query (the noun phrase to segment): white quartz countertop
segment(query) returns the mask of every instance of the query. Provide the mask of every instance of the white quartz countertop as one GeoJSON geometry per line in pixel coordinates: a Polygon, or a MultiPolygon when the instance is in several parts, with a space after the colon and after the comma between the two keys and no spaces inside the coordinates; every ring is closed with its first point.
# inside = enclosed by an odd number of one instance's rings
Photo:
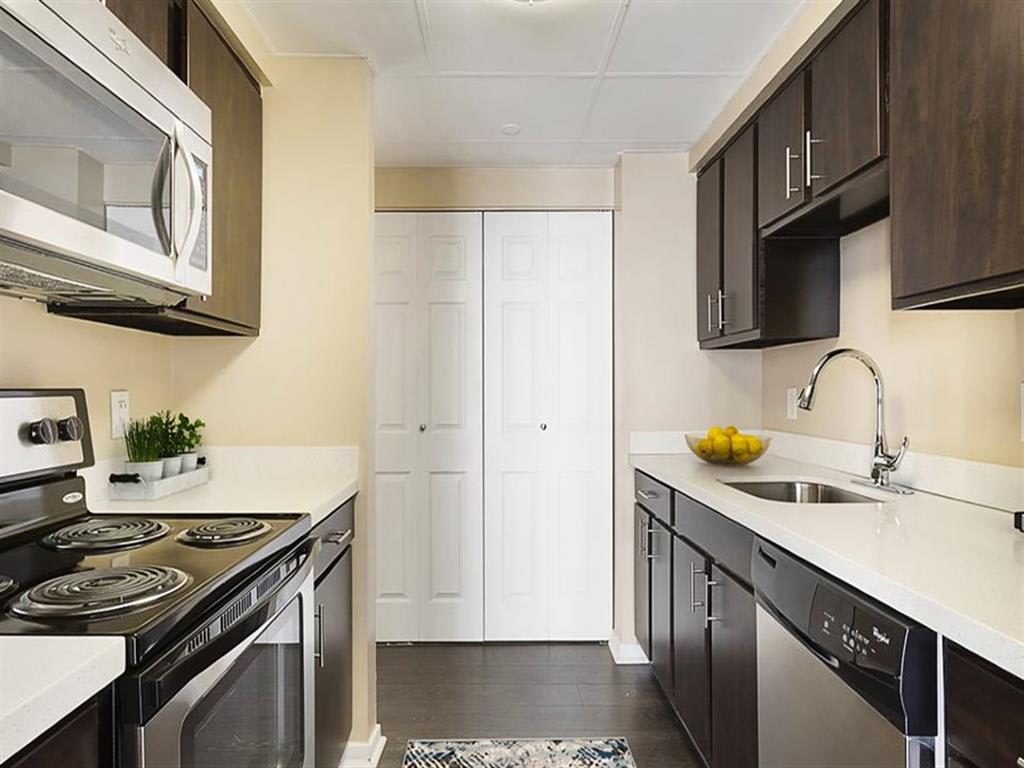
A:
{"type": "Polygon", "coordinates": [[[1024,535],[1014,529],[1011,514],[921,492],[904,497],[850,484],[851,475],[770,455],[750,466],[732,467],[708,464],[688,454],[630,456],[633,467],[724,515],[836,577],[1023,679],[1024,675],[1024,535]],[[820,479],[877,499],[882,503],[848,504],[797,504],[766,501],[726,486],[722,480],[820,479]]]}
{"type": "Polygon", "coordinates": [[[125,668],[126,648],[122,637],[56,637],[32,635],[26,636],[0,637],[0,762],[5,761],[120,676],[125,668]]]}
{"type": "Polygon", "coordinates": [[[356,449],[348,447],[305,448],[269,447],[237,448],[221,447],[200,451],[208,458],[212,478],[207,484],[153,501],[109,501],[106,490],[106,476],[112,471],[121,471],[120,467],[97,467],[87,479],[90,511],[102,514],[194,514],[198,515],[233,514],[309,514],[313,527],[358,492],[358,459],[356,449]]]}

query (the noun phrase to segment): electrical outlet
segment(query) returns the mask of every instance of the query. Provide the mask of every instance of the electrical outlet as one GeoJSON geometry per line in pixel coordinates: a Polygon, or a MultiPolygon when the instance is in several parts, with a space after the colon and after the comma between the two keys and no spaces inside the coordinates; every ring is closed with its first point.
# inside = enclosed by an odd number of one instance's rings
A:
{"type": "Polygon", "coordinates": [[[110,397],[111,435],[112,439],[119,439],[124,438],[127,425],[130,419],[130,407],[129,392],[126,390],[111,390],[110,397]]]}
{"type": "Polygon", "coordinates": [[[799,389],[794,387],[787,388],[786,396],[787,412],[787,420],[797,420],[797,405],[799,394],[799,389]]]}

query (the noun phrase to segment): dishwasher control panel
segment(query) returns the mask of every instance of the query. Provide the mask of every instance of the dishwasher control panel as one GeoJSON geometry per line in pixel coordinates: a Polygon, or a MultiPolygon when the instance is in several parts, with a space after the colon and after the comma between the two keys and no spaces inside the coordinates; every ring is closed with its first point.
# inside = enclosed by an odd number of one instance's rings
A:
{"type": "Polygon", "coordinates": [[[841,661],[895,676],[900,675],[905,635],[905,629],[897,623],[821,583],[816,586],[811,605],[811,612],[808,630],[811,638],[841,661]]]}

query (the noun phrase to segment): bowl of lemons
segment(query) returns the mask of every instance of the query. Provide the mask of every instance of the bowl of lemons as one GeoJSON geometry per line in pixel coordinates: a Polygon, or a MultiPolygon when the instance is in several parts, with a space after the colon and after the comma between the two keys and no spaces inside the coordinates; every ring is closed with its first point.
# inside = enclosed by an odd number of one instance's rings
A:
{"type": "Polygon", "coordinates": [[[693,453],[700,458],[710,463],[743,465],[752,463],[766,453],[771,441],[770,437],[743,433],[733,426],[722,428],[713,425],[706,433],[685,433],[686,442],[693,453]]]}

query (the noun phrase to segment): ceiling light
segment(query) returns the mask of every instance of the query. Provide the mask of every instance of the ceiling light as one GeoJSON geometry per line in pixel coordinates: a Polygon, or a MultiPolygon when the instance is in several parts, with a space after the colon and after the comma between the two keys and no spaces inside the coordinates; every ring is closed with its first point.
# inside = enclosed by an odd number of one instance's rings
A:
{"type": "Polygon", "coordinates": [[[502,134],[509,136],[514,136],[519,134],[521,130],[521,126],[517,123],[511,122],[501,126],[500,130],[502,134]]]}

